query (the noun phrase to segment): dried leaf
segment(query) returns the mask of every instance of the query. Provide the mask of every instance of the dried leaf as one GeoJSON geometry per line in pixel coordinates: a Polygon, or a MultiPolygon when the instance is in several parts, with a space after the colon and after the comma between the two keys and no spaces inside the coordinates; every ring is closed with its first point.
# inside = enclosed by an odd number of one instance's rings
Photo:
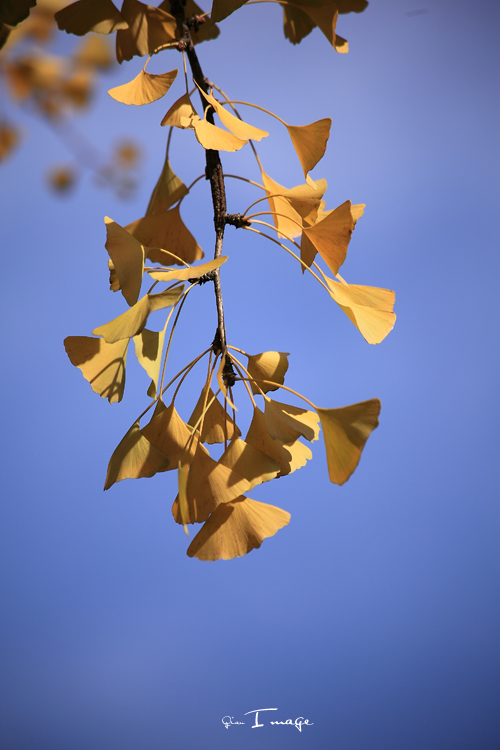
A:
{"type": "Polygon", "coordinates": [[[335,276],[345,260],[350,239],[356,223],[351,210],[351,201],[346,201],[334,210],[330,212],[313,226],[309,227],[304,226],[301,245],[301,257],[307,264],[313,253],[310,244],[319,253],[335,276]]]}
{"type": "Polygon", "coordinates": [[[151,196],[146,213],[146,216],[154,214],[159,214],[164,212],[183,197],[188,194],[188,189],[179,177],[176,176],[171,167],[169,161],[168,156],[166,156],[163,168],[159,178],[151,196]]]}
{"type": "Polygon", "coordinates": [[[187,551],[188,556],[204,560],[232,559],[246,554],[253,549],[259,548],[264,539],[275,535],[277,531],[287,525],[290,519],[290,514],[277,507],[255,501],[242,495],[232,502],[220,505],[213,513],[193,540],[187,551]]]}
{"type": "Polygon", "coordinates": [[[190,280],[197,279],[206,274],[219,267],[226,262],[228,256],[222,256],[218,258],[198,266],[191,266],[188,268],[182,268],[178,270],[174,269],[168,269],[148,272],[152,279],[164,282],[168,282],[178,280],[190,280]]]}
{"type": "Polygon", "coordinates": [[[141,56],[152,53],[159,47],[175,40],[177,24],[174,18],[168,13],[152,6],[143,4],[137,0],[124,0],[121,11],[122,15],[127,22],[129,28],[118,30],[116,40],[116,53],[119,64],[124,60],[129,60],[136,55],[141,56]]]}
{"type": "Polygon", "coordinates": [[[124,313],[108,323],[97,328],[93,331],[94,335],[103,336],[106,342],[111,343],[124,339],[131,338],[141,332],[145,326],[149,315],[151,312],[175,305],[179,299],[183,291],[183,286],[175,289],[165,291],[158,294],[147,294],[138,301],[134,306],[130,308],[124,313]]]}
{"type": "Polygon", "coordinates": [[[109,34],[120,29],[126,29],[128,25],[111,0],[78,0],[78,1],[62,9],[55,14],[55,19],[60,30],[76,35],[82,36],[91,31],[102,34],[109,34]]]}
{"type": "MultiPolygon", "coordinates": [[[[180,417],[172,403],[166,408],[156,410],[151,421],[142,428],[142,434],[148,441],[168,459],[168,466],[165,470],[177,469],[182,457],[182,463],[191,463],[196,452],[199,435],[197,431],[193,440],[186,449],[192,432],[180,417]]],[[[163,407],[163,402],[159,402],[163,407]]]]}
{"type": "Polygon", "coordinates": [[[129,105],[141,106],[158,100],[164,96],[170,88],[178,73],[178,68],[163,74],[151,74],[143,69],[133,80],[127,83],[109,90],[108,94],[117,101],[129,105]]]}
{"type": "Polygon", "coordinates": [[[308,174],[322,158],[325,152],[332,122],[330,118],[325,118],[305,126],[295,126],[287,125],[287,129],[304,171],[304,175],[307,179],[308,174]]]}
{"type": "MultiPolygon", "coordinates": [[[[241,433],[218,399],[216,397],[211,405],[205,413],[203,421],[203,426],[201,430],[201,439],[203,443],[213,444],[222,443],[233,438],[235,433],[238,437],[241,433]]],[[[212,389],[205,386],[202,390],[198,401],[188,423],[192,428],[196,425],[204,410],[214,397],[212,389]]]]}
{"type": "Polygon", "coordinates": [[[238,438],[234,438],[230,443],[218,462],[228,468],[233,469],[250,483],[249,491],[257,485],[275,478],[280,470],[280,466],[278,462],[253,446],[238,438]]]}
{"type": "Polygon", "coordinates": [[[191,120],[198,116],[192,105],[189,95],[186,93],[175,102],[170,108],[162,120],[160,125],[165,126],[167,125],[184,129],[193,127],[191,120]]]}
{"type": "Polygon", "coordinates": [[[245,442],[274,459],[280,466],[280,472],[277,477],[284,476],[304,466],[312,457],[310,449],[298,440],[286,444],[281,441],[271,437],[267,429],[264,413],[255,406],[253,419],[245,439],[245,442]]]}
{"type": "Polygon", "coordinates": [[[146,256],[151,260],[165,265],[169,264],[182,265],[174,259],[160,250],[163,249],[167,251],[171,250],[174,255],[179,257],[189,264],[202,258],[204,254],[201,248],[187,228],[180,215],[180,210],[177,206],[161,214],[149,215],[133,222],[125,227],[140,243],[146,246],[146,256]]]}
{"type": "Polygon", "coordinates": [[[128,345],[128,340],[121,341],[111,344],[106,343],[103,339],[83,336],[69,336],[64,341],[65,349],[72,364],[80,369],[84,377],[90,384],[94,392],[98,393],[103,398],[107,398],[111,404],[122,400],[125,384],[125,369],[128,345]]]}
{"type": "Polygon", "coordinates": [[[289,443],[296,440],[301,436],[311,442],[317,440],[319,436],[319,420],[316,413],[302,408],[278,402],[266,397],[265,400],[265,422],[267,430],[271,437],[279,440],[285,443],[289,443]]]}
{"type": "MultiPolygon", "coordinates": [[[[105,246],[113,264],[113,269],[117,275],[119,286],[125,299],[130,306],[134,305],[138,300],[142,283],[144,268],[144,247],[128,231],[108,217],[104,218],[107,236],[105,246]]],[[[113,282],[110,287],[113,288],[113,282]]]]}
{"type": "Polygon", "coordinates": [[[127,478],[135,478],[150,477],[159,471],[163,471],[167,467],[168,462],[164,455],[160,452],[143,437],[138,420],[126,434],[113,453],[109,462],[104,490],[108,489],[115,483],[127,478]]]}
{"type": "Polygon", "coordinates": [[[265,384],[259,381],[265,380],[272,381],[276,383],[283,384],[285,375],[289,366],[287,357],[289,353],[271,351],[248,356],[248,364],[247,369],[250,377],[258,381],[259,388],[254,383],[250,383],[253,393],[258,394],[262,391],[266,392],[278,390],[279,385],[274,386],[265,384]]]}
{"type": "Polygon", "coordinates": [[[191,122],[192,122],[198,142],[207,150],[214,150],[232,152],[236,151],[242,148],[248,141],[239,139],[231,133],[211,124],[207,120],[194,117],[191,122]]]}
{"type": "Polygon", "coordinates": [[[358,465],[364,445],[371,433],[379,424],[378,418],[381,406],[379,399],[374,399],[337,409],[317,409],[323,429],[330,480],[336,484],[342,485],[348,480],[358,465]]]}
{"type": "Polygon", "coordinates": [[[147,391],[151,398],[156,398],[158,388],[160,367],[161,365],[165,334],[166,330],[166,325],[163,330],[159,332],[152,331],[148,329],[144,329],[141,333],[133,337],[136,355],[139,362],[149,376],[152,380],[152,387],[147,391]]]}
{"type": "Polygon", "coordinates": [[[371,344],[378,344],[387,336],[394,326],[396,319],[393,309],[395,300],[395,293],[389,290],[365,286],[341,284],[327,278],[326,280],[330,289],[330,293],[332,297],[359,330],[367,342],[371,344]]]}
{"type": "Polygon", "coordinates": [[[198,85],[198,88],[203,97],[211,104],[222,123],[230,132],[238,138],[246,141],[250,139],[259,141],[264,137],[266,137],[270,134],[243,121],[226,110],[212,95],[205,93],[198,85]]]}

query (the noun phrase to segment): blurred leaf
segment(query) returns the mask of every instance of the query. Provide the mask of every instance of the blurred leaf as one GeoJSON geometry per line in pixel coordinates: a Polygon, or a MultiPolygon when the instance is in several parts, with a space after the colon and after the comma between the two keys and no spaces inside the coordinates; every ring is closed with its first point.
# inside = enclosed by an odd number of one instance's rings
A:
{"type": "MultiPolygon", "coordinates": [[[[265,380],[272,381],[280,384],[284,384],[284,378],[289,366],[287,357],[289,353],[271,351],[248,356],[248,365],[247,369],[250,377],[258,381],[265,380]]],[[[260,389],[253,383],[250,384],[253,394],[258,394],[262,391],[267,392],[277,390],[279,386],[268,385],[258,382],[260,389]]]]}
{"type": "Polygon", "coordinates": [[[129,341],[124,340],[111,344],[106,343],[103,339],[83,336],[69,336],[64,341],[65,349],[72,364],[80,369],[84,377],[90,384],[93,390],[103,398],[107,398],[111,404],[122,400],[125,384],[125,371],[127,352],[129,341]]]}
{"type": "Polygon", "coordinates": [[[15,126],[5,121],[0,123],[0,162],[9,156],[15,149],[19,143],[20,133],[19,129],[15,126]]]}
{"type": "Polygon", "coordinates": [[[141,288],[144,268],[144,247],[128,231],[108,217],[104,218],[107,236],[105,246],[113,263],[113,267],[117,275],[120,289],[129,306],[135,305],[139,297],[141,288]]]}
{"type": "Polygon", "coordinates": [[[109,90],[108,94],[117,101],[129,105],[134,105],[139,106],[156,101],[163,97],[167,92],[171,86],[177,75],[179,69],[175,69],[166,73],[155,75],[143,70],[131,81],[127,83],[109,90]]]}
{"type": "Polygon", "coordinates": [[[155,448],[142,436],[138,420],[126,434],[113,453],[109,462],[105,483],[104,490],[108,489],[115,483],[127,478],[134,478],[151,477],[156,473],[163,470],[168,464],[167,458],[155,448]]]}
{"type": "Polygon", "coordinates": [[[108,41],[100,35],[92,35],[94,34],[85,37],[73,55],[74,60],[80,67],[89,68],[93,70],[107,70],[113,66],[114,62],[114,57],[108,41]]]}
{"type": "Polygon", "coordinates": [[[202,258],[204,254],[201,248],[187,228],[180,215],[180,210],[177,206],[163,213],[149,215],[133,222],[125,227],[139,242],[146,246],[146,256],[153,261],[166,265],[181,265],[175,259],[159,252],[163,249],[181,258],[187,263],[191,263],[202,258]]]}
{"type": "Polygon", "coordinates": [[[91,31],[102,34],[109,34],[119,29],[127,29],[127,23],[115,6],[110,0],[79,0],[54,14],[59,29],[75,35],[82,36],[91,31]]]}
{"type": "Polygon", "coordinates": [[[1,0],[0,5],[0,25],[4,23],[10,26],[15,26],[28,17],[31,8],[33,8],[36,4],[36,0],[1,0]]]}
{"type": "Polygon", "coordinates": [[[130,170],[136,167],[140,157],[140,148],[134,141],[128,140],[120,142],[117,146],[114,153],[113,158],[117,165],[122,169],[130,170]]]}
{"type": "Polygon", "coordinates": [[[55,192],[61,194],[69,193],[75,186],[77,178],[77,174],[75,170],[72,166],[59,166],[50,170],[47,177],[50,188],[55,192]]]}
{"type": "Polygon", "coordinates": [[[175,19],[168,13],[155,7],[141,3],[137,0],[124,0],[121,12],[128,24],[128,28],[118,30],[116,38],[116,50],[117,60],[121,64],[123,60],[130,60],[134,55],[142,56],[153,53],[159,47],[176,39],[177,25],[175,19]]]}

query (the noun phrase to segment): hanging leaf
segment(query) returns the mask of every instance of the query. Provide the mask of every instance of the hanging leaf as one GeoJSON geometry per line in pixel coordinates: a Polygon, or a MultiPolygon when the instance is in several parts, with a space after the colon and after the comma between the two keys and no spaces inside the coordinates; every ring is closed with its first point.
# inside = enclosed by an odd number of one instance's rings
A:
{"type": "Polygon", "coordinates": [[[73,57],[78,66],[95,70],[108,70],[114,64],[114,57],[108,41],[101,36],[91,35],[82,40],[73,57]]]}
{"type": "Polygon", "coordinates": [[[109,90],[108,94],[117,101],[129,105],[134,105],[139,106],[156,101],[163,97],[167,92],[178,74],[178,68],[163,74],[151,74],[143,69],[133,80],[127,83],[109,90]]]}
{"type": "Polygon", "coordinates": [[[393,312],[395,293],[389,290],[365,286],[341,284],[327,278],[326,280],[330,289],[330,293],[332,297],[358,329],[369,344],[378,344],[386,337],[393,328],[397,317],[393,312]]]}
{"type": "Polygon", "coordinates": [[[113,453],[109,462],[104,490],[108,489],[115,483],[127,478],[133,478],[152,477],[156,472],[164,470],[169,463],[164,455],[154,448],[143,436],[137,421],[126,434],[113,453]]]}
{"type": "Polygon", "coordinates": [[[170,108],[162,120],[160,125],[165,126],[167,125],[184,129],[193,127],[192,120],[198,116],[192,105],[189,95],[186,93],[175,102],[170,108]]]}
{"type": "Polygon", "coordinates": [[[183,291],[184,287],[180,287],[175,289],[165,291],[158,294],[147,294],[132,307],[124,313],[108,323],[97,328],[93,331],[94,335],[103,336],[106,342],[112,343],[122,339],[126,339],[131,338],[141,332],[145,326],[149,315],[154,311],[173,306],[177,303],[183,291]]]}
{"type": "Polygon", "coordinates": [[[0,122],[0,162],[12,153],[18,144],[19,138],[19,129],[16,127],[6,122],[0,122]]]}
{"type": "Polygon", "coordinates": [[[277,477],[284,476],[304,466],[312,457],[310,449],[298,440],[286,444],[281,441],[271,437],[267,429],[264,413],[257,407],[255,407],[252,421],[246,437],[245,442],[274,459],[280,466],[280,472],[277,477]]]}
{"type": "Polygon", "coordinates": [[[232,152],[236,151],[242,148],[248,141],[239,139],[231,133],[210,123],[204,119],[203,120],[196,116],[191,121],[194,128],[196,137],[199,143],[207,150],[212,150],[232,152]]]}
{"type": "Polygon", "coordinates": [[[165,409],[162,401],[158,401],[164,408],[156,410],[151,421],[142,428],[142,433],[146,439],[168,459],[168,466],[165,470],[177,469],[180,459],[184,463],[191,463],[196,452],[199,436],[196,430],[193,440],[188,443],[193,433],[182,420],[176,410],[173,403],[165,409]]]}
{"type": "Polygon", "coordinates": [[[156,280],[168,283],[172,281],[179,280],[184,281],[197,279],[214,270],[226,262],[228,256],[222,256],[218,258],[198,266],[191,266],[187,268],[175,269],[168,269],[148,272],[151,277],[156,280]]]}
{"type": "Polygon", "coordinates": [[[198,86],[200,93],[213,108],[224,126],[234,135],[238,138],[246,141],[250,139],[259,141],[264,137],[266,137],[270,134],[239,119],[224,108],[221,103],[216,100],[212,95],[205,92],[198,86]]]}
{"type": "Polygon", "coordinates": [[[60,30],[76,35],[82,36],[91,31],[106,35],[120,29],[127,29],[128,23],[110,0],[78,0],[78,1],[58,11],[54,17],[60,30]]]}
{"type": "Polygon", "coordinates": [[[344,484],[355,470],[359,462],[363,448],[370,434],[379,424],[378,417],[380,413],[381,405],[378,398],[337,409],[325,409],[317,408],[317,412],[320,418],[324,435],[330,481],[339,485],[344,484]]]}
{"type": "Polygon", "coordinates": [[[290,514],[277,507],[255,501],[242,495],[233,501],[218,506],[191,543],[187,551],[188,556],[204,560],[232,559],[246,554],[253,549],[259,548],[264,539],[275,535],[277,531],[287,525],[290,519],[290,514]]]}
{"type": "Polygon", "coordinates": [[[28,17],[31,9],[36,5],[36,0],[3,0],[0,6],[0,25],[5,23],[10,26],[16,26],[28,17]]]}
{"type": "Polygon", "coordinates": [[[152,53],[159,47],[175,40],[177,25],[174,17],[168,13],[155,7],[141,3],[137,0],[124,0],[121,12],[128,25],[128,29],[121,29],[117,32],[116,43],[116,53],[119,64],[124,60],[129,60],[136,55],[141,56],[152,53]]]}
{"type": "Polygon", "coordinates": [[[330,212],[313,226],[309,227],[304,227],[301,244],[301,257],[309,266],[314,259],[315,251],[319,252],[321,256],[335,276],[345,260],[350,239],[356,223],[351,210],[351,201],[346,201],[337,208],[330,212]]]}
{"type": "Polygon", "coordinates": [[[244,4],[247,0],[214,0],[212,10],[211,16],[215,22],[219,22],[230,15],[244,4]]]}
{"type": "Polygon", "coordinates": [[[64,341],[65,348],[71,363],[80,369],[84,377],[90,384],[94,392],[98,393],[103,398],[107,398],[110,403],[115,403],[122,400],[125,384],[125,367],[129,341],[125,340],[110,344],[106,343],[103,339],[83,336],[69,336],[64,341]]]}
{"type": "Polygon", "coordinates": [[[187,263],[191,263],[202,258],[204,254],[201,248],[187,228],[180,215],[180,208],[177,206],[163,213],[150,215],[135,221],[125,227],[139,242],[146,246],[146,257],[155,262],[167,265],[173,264],[178,265],[182,264],[161,250],[170,251],[176,256],[183,259],[187,263]]]}
{"type": "Polygon", "coordinates": [[[291,41],[294,45],[299,43],[315,28],[316,24],[311,19],[304,9],[290,5],[283,5],[284,23],[284,31],[285,37],[291,41]]]}
{"type": "Polygon", "coordinates": [[[265,380],[283,384],[285,375],[288,369],[288,353],[271,351],[248,356],[248,364],[247,368],[249,376],[258,381],[258,387],[255,383],[250,383],[253,394],[259,394],[261,390],[265,393],[277,390],[279,386],[275,386],[259,382],[265,380]]]}
{"type": "Polygon", "coordinates": [[[319,420],[316,413],[302,408],[278,402],[266,397],[265,402],[265,422],[267,430],[272,438],[288,443],[296,440],[301,436],[311,442],[317,440],[319,436],[319,420]]]}
{"type": "Polygon", "coordinates": [[[284,196],[287,192],[286,188],[276,182],[263,171],[261,173],[264,186],[268,195],[273,197],[268,198],[270,209],[273,214],[272,218],[275,226],[278,233],[278,237],[289,238],[300,236],[302,229],[302,222],[300,216],[284,196]]]}
{"type": "MultiPolygon", "coordinates": [[[[215,398],[211,405],[205,413],[203,421],[203,426],[201,430],[201,439],[203,443],[213,444],[222,443],[232,439],[235,434],[238,436],[242,433],[227,413],[219,400],[215,398]]],[[[214,393],[210,387],[205,386],[202,390],[198,401],[188,423],[192,428],[196,425],[203,412],[206,407],[214,397],[214,393]]]]}
{"type": "Polygon", "coordinates": [[[147,391],[151,398],[156,398],[159,379],[159,373],[161,364],[166,328],[166,324],[162,331],[158,332],[152,331],[145,329],[139,334],[133,338],[137,359],[148,375],[152,380],[152,387],[147,391]]]}
{"type": "MultiPolygon", "coordinates": [[[[220,31],[212,17],[209,18],[205,17],[205,22],[199,25],[197,29],[195,25],[190,31],[191,39],[195,45],[205,41],[213,40],[219,36],[220,31]]],[[[192,0],[187,0],[185,8],[185,17],[189,18],[193,16],[200,16],[204,15],[204,11],[192,0]]],[[[169,6],[171,0],[166,0],[159,6],[168,12],[169,8],[163,6],[169,6]]]]}
{"type": "Polygon", "coordinates": [[[163,168],[159,178],[151,196],[145,216],[162,213],[190,192],[180,178],[176,176],[171,167],[168,156],[166,156],[163,168]]]}
{"type": "MultiPolygon", "coordinates": [[[[144,269],[144,248],[128,231],[108,217],[104,218],[107,236],[105,245],[113,265],[112,271],[117,274],[118,286],[127,302],[131,306],[137,302],[140,292],[144,269]]],[[[113,289],[113,282],[110,276],[111,289],[113,289]]]]}
{"type": "Polygon", "coordinates": [[[233,469],[250,483],[248,492],[257,485],[275,478],[280,470],[280,466],[278,462],[253,446],[237,437],[230,442],[224,453],[220,458],[219,463],[231,469],[233,469]]]}
{"type": "Polygon", "coordinates": [[[324,155],[328,139],[332,122],[330,118],[325,118],[305,126],[296,126],[286,125],[294,147],[300,161],[306,178],[309,172],[314,168],[324,155]]]}

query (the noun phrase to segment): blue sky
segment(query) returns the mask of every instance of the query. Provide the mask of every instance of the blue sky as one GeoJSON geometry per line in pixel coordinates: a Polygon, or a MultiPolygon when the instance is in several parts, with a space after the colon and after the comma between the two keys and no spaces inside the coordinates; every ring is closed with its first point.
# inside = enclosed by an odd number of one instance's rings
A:
{"type": "MultiPolygon", "coordinates": [[[[498,298],[498,5],[493,2],[374,0],[364,14],[341,17],[337,30],[351,43],[348,56],[337,55],[317,29],[295,48],[282,37],[280,8],[263,4],[245,8],[221,23],[222,38],[197,48],[206,75],[234,98],[254,102],[299,125],[329,116],[333,121],[327,154],[312,176],[327,178],[329,209],[348,199],[368,206],[357,226],[342,273],[349,282],[395,289],[398,322],[384,343],[371,347],[321,289],[302,275],[292,259],[262,239],[228,227],[222,280],[229,341],[252,354],[269,349],[291,352],[287,383],[321,406],[336,407],[378,396],[382,402],[380,426],[371,436],[356,474],[340,489],[329,482],[322,439],[313,446],[314,459],[300,472],[253,490],[254,499],[279,505],[291,513],[291,524],[248,556],[229,562],[203,563],[185,556],[186,537],[170,516],[176,490],[173,472],[102,489],[109,455],[146,403],[147,378],[131,363],[123,403],[111,406],[98,397],[68,361],[61,341],[68,335],[86,335],[125,309],[119,296],[109,294],[103,216],[124,224],[142,216],[163,161],[166,132],[158,123],[184,86],[179,79],[166,99],[136,110],[112,101],[105,91],[136,76],[142,64],[137,58],[105,75],[93,109],[78,121],[80,129],[105,148],[124,137],[137,137],[144,152],[141,185],[133,201],[120,201],[85,175],[71,196],[58,199],[44,188],[44,173],[54,162],[68,160],[64,146],[41,124],[24,114],[25,143],[0,169],[2,196],[4,363],[1,371],[4,475],[2,510],[2,731],[6,748],[190,750],[199,747],[334,750],[494,749],[499,744],[499,649],[498,298]],[[270,726],[252,729],[246,711],[274,706],[277,720],[309,718],[311,727],[270,726]],[[226,714],[246,724],[223,728],[226,714]]],[[[177,370],[210,343],[216,324],[212,293],[208,284],[186,305],[172,354],[177,370]]],[[[258,151],[272,177],[287,186],[303,181],[300,167],[283,132],[257,112],[247,119],[272,133],[258,151]]],[[[210,258],[213,240],[208,185],[201,181],[182,205],[184,219],[210,258]]],[[[172,145],[172,166],[187,185],[203,171],[203,153],[183,132],[172,145]]],[[[250,154],[223,155],[225,171],[259,178],[250,154]]],[[[241,211],[255,198],[235,180],[228,181],[229,211],[241,211]]],[[[170,53],[151,62],[151,72],[164,72],[181,62],[170,53]]],[[[200,393],[195,378],[181,401],[185,419],[200,393]]]]}

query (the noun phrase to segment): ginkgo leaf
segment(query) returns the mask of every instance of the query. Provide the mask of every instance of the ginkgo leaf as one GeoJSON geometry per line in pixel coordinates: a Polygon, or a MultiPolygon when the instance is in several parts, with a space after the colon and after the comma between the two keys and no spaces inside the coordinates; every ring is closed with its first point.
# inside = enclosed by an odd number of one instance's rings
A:
{"type": "MultiPolygon", "coordinates": [[[[228,468],[213,460],[199,444],[190,465],[186,488],[186,493],[188,509],[188,513],[184,520],[187,523],[204,522],[219,504],[229,502],[249,490],[249,482],[233,470],[228,468]]],[[[173,516],[177,523],[182,523],[179,506],[179,501],[177,497],[172,508],[173,516]]]]}
{"type": "Polygon", "coordinates": [[[189,193],[188,189],[180,178],[176,176],[172,169],[167,154],[161,174],[153,191],[146,211],[146,216],[150,215],[163,213],[183,197],[189,193]]]}
{"type": "Polygon", "coordinates": [[[228,260],[228,256],[223,256],[198,266],[191,266],[187,268],[175,269],[168,269],[148,272],[152,279],[164,282],[168,282],[176,280],[191,280],[199,278],[219,267],[228,260]]]}
{"type": "Polygon", "coordinates": [[[247,0],[214,0],[212,8],[211,16],[215,22],[219,22],[227,17],[244,4],[247,0]]]}
{"type": "Polygon", "coordinates": [[[191,120],[198,116],[192,105],[189,95],[186,93],[175,102],[170,108],[162,120],[160,125],[165,126],[167,125],[184,129],[193,127],[191,120]]]}
{"type": "Polygon", "coordinates": [[[299,43],[314,29],[316,25],[309,16],[303,9],[289,5],[283,5],[284,23],[284,31],[285,37],[291,41],[294,45],[299,43]]]}
{"type": "Polygon", "coordinates": [[[390,290],[357,285],[349,285],[338,283],[330,279],[326,278],[332,297],[359,330],[367,342],[371,344],[379,344],[393,328],[397,317],[393,312],[395,293],[390,290]]]}
{"type": "MultiPolygon", "coordinates": [[[[104,218],[107,236],[105,245],[113,265],[113,269],[117,276],[118,286],[127,302],[131,306],[135,304],[139,297],[142,282],[144,267],[144,247],[128,231],[108,217],[104,218]]],[[[113,290],[113,284],[110,276],[111,287],[113,290]]]]}
{"type": "Polygon", "coordinates": [[[175,40],[177,24],[175,18],[168,13],[155,7],[141,3],[137,0],[124,0],[121,13],[128,24],[128,28],[118,30],[116,40],[116,53],[119,64],[124,60],[129,60],[136,55],[141,56],[152,53],[159,47],[175,40]]]}
{"type": "Polygon", "coordinates": [[[255,406],[252,422],[245,438],[245,442],[266,454],[275,460],[280,466],[280,472],[277,477],[284,476],[304,466],[307,460],[312,459],[312,453],[309,448],[297,440],[291,443],[285,444],[281,440],[274,439],[270,436],[266,426],[265,414],[255,406]]]}
{"type": "Polygon", "coordinates": [[[327,181],[324,179],[320,179],[315,182],[314,188],[308,183],[289,189],[285,192],[285,198],[308,226],[316,223],[318,212],[322,202],[321,200],[327,189],[327,181]]]}
{"type": "Polygon", "coordinates": [[[249,377],[255,379],[260,387],[253,383],[249,383],[254,394],[259,394],[261,390],[265,392],[278,390],[279,385],[274,386],[260,382],[265,380],[274,382],[280,384],[284,384],[284,378],[289,366],[287,357],[289,353],[270,351],[262,353],[248,356],[248,364],[247,368],[249,377]]]}
{"type": "Polygon", "coordinates": [[[350,201],[346,201],[311,227],[304,227],[301,244],[301,257],[307,264],[313,252],[310,245],[319,253],[332,272],[336,274],[345,260],[349,243],[356,221],[352,214],[350,201]]]}
{"type": "Polygon", "coordinates": [[[241,496],[233,501],[220,505],[210,517],[195,537],[188,548],[187,555],[206,561],[213,561],[221,559],[232,559],[246,554],[252,550],[260,547],[264,539],[275,535],[277,531],[287,525],[290,519],[290,514],[278,507],[258,502],[244,496],[241,496]]]}
{"type": "Polygon", "coordinates": [[[117,30],[129,28],[127,22],[115,6],[111,0],[78,0],[78,1],[58,11],[54,16],[60,30],[76,35],[82,36],[91,31],[102,34],[110,34],[117,30]]]}
{"type": "Polygon", "coordinates": [[[341,485],[345,483],[355,470],[359,462],[363,448],[370,434],[379,424],[378,417],[380,413],[381,405],[379,399],[374,399],[337,409],[327,409],[317,408],[323,430],[326,450],[328,467],[330,480],[334,483],[341,485]]]}
{"type": "Polygon", "coordinates": [[[293,442],[301,436],[311,442],[317,440],[319,436],[319,420],[316,413],[303,408],[281,403],[266,397],[265,402],[265,420],[266,428],[272,438],[277,439],[285,443],[293,442]]]}
{"type": "Polygon", "coordinates": [[[212,150],[232,152],[236,151],[242,148],[248,141],[242,140],[231,133],[210,123],[206,120],[195,116],[191,121],[194,128],[196,137],[199,143],[207,150],[212,150]]]}
{"type": "Polygon", "coordinates": [[[287,192],[287,189],[275,181],[263,171],[261,173],[264,186],[268,195],[273,197],[268,198],[270,209],[273,214],[272,218],[279,236],[277,237],[292,238],[300,236],[302,229],[302,223],[300,215],[297,213],[288,200],[284,197],[287,192]]]}
{"type": "Polygon", "coordinates": [[[238,437],[241,433],[218,399],[214,397],[214,393],[210,387],[205,386],[202,390],[198,401],[187,423],[194,428],[203,412],[211,401],[213,401],[204,414],[203,425],[201,431],[201,439],[203,443],[213,444],[225,442],[232,439],[235,433],[238,437]]]}
{"type": "Polygon", "coordinates": [[[146,255],[150,260],[164,264],[183,265],[171,256],[164,254],[161,250],[169,251],[186,262],[191,263],[202,258],[204,254],[201,248],[182,220],[179,205],[163,213],[150,215],[133,222],[125,227],[139,242],[146,246],[146,255]]]}
{"type": "Polygon", "coordinates": [[[139,425],[138,420],[126,434],[113,453],[109,462],[104,490],[108,489],[115,483],[127,478],[134,478],[151,477],[156,473],[165,469],[168,464],[166,457],[144,438],[139,425]]]}
{"type": "Polygon", "coordinates": [[[230,443],[225,451],[219,460],[221,464],[236,471],[239,475],[248,480],[250,484],[249,491],[259,484],[269,481],[277,476],[280,470],[280,464],[272,458],[248,443],[238,438],[234,438],[230,443]]]}
{"type": "MultiPolygon", "coordinates": [[[[220,33],[219,28],[215,25],[215,20],[211,17],[207,18],[205,15],[204,20],[205,22],[197,26],[193,26],[190,30],[191,39],[195,45],[205,41],[212,40],[218,37],[220,33]]],[[[187,0],[185,7],[185,17],[189,18],[193,16],[204,16],[204,11],[192,0],[187,0]]],[[[168,11],[170,4],[170,0],[165,0],[159,7],[168,11]]]]}
{"type": "MultiPolygon", "coordinates": [[[[150,422],[142,428],[142,433],[146,439],[168,459],[168,470],[177,469],[180,459],[184,463],[191,463],[197,449],[199,434],[196,430],[193,440],[190,441],[192,432],[180,417],[173,403],[166,408],[156,410],[150,422]]],[[[157,402],[164,406],[162,401],[157,402]]]]}
{"type": "Polygon", "coordinates": [[[183,291],[184,287],[180,287],[175,289],[165,291],[158,294],[147,294],[138,301],[134,306],[130,308],[124,313],[108,323],[97,328],[93,331],[94,335],[102,336],[106,342],[111,343],[118,341],[122,339],[131,338],[141,332],[145,326],[149,315],[151,312],[175,305],[178,301],[183,291]]]}
{"type": "Polygon", "coordinates": [[[108,94],[117,101],[129,105],[134,105],[139,106],[156,101],[163,97],[167,92],[178,74],[178,68],[163,74],[151,74],[143,69],[133,80],[127,83],[109,90],[108,94]]]}
{"type": "Polygon", "coordinates": [[[347,43],[338,45],[338,49],[336,42],[336,33],[335,33],[338,16],[338,10],[335,3],[331,4],[326,4],[321,7],[316,7],[310,6],[302,9],[320,29],[335,49],[341,52],[348,52],[347,43]]]}
{"type": "Polygon", "coordinates": [[[303,169],[306,179],[308,174],[322,158],[325,152],[332,122],[330,118],[325,118],[308,125],[302,126],[295,126],[287,125],[287,129],[303,169]]]}
{"type": "Polygon", "coordinates": [[[84,377],[90,384],[94,392],[98,393],[103,398],[107,398],[110,403],[115,403],[122,400],[125,384],[125,371],[127,352],[129,341],[125,340],[111,344],[107,343],[103,339],[83,336],[69,336],[64,341],[65,348],[71,363],[80,369],[84,377]]]}
{"type": "Polygon", "coordinates": [[[151,379],[153,384],[148,393],[152,398],[156,397],[159,379],[159,374],[161,363],[166,327],[166,325],[161,332],[157,332],[144,328],[141,333],[133,337],[136,355],[139,362],[151,379]]]}
{"type": "Polygon", "coordinates": [[[74,54],[74,60],[79,66],[92,69],[107,70],[114,64],[114,57],[108,41],[99,35],[94,35],[84,38],[74,54]]]}
{"type": "Polygon", "coordinates": [[[31,8],[36,5],[36,0],[2,0],[0,7],[0,24],[6,24],[10,26],[16,26],[29,16],[31,8]]]}
{"type": "Polygon", "coordinates": [[[205,92],[198,86],[200,92],[207,102],[212,105],[223,125],[238,138],[246,141],[250,139],[259,141],[264,137],[266,137],[270,134],[243,121],[226,110],[212,95],[205,92]]]}
{"type": "Polygon", "coordinates": [[[0,161],[6,158],[17,146],[19,139],[19,129],[12,125],[6,122],[0,122],[0,161]]]}

